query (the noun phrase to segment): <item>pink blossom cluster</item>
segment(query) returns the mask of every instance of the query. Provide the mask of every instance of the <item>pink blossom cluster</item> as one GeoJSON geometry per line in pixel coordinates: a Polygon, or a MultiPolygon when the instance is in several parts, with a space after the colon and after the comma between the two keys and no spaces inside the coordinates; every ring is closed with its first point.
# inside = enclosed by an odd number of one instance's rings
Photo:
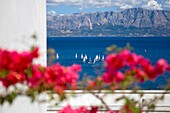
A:
{"type": "Polygon", "coordinates": [[[25,74],[25,70],[31,66],[32,64],[33,59],[38,57],[39,56],[38,52],[38,48],[36,47],[34,48],[29,52],[30,51],[25,51],[21,53],[19,53],[16,51],[9,51],[1,49],[0,50],[0,80],[3,84],[6,88],[7,87],[14,84],[19,82],[23,82],[26,78],[25,74]]]}
{"type": "Polygon", "coordinates": [[[28,87],[29,86],[33,88],[39,87],[39,86],[43,84],[44,81],[45,83],[44,78],[44,73],[46,69],[44,69],[46,68],[40,65],[34,65],[36,64],[33,65],[29,68],[25,71],[27,71],[25,76],[27,76],[28,87]]]}
{"type": "Polygon", "coordinates": [[[71,66],[69,66],[67,67],[59,65],[58,63],[51,66],[49,66],[45,68],[40,65],[34,65],[31,67],[31,71],[32,75],[28,80],[29,86],[34,88],[41,87],[45,87],[43,88],[47,89],[51,88],[50,89],[54,90],[60,94],[62,94],[64,90],[69,89],[76,89],[77,81],[79,77],[78,71],[79,73],[81,70],[81,66],[79,65],[74,64],[71,66]]]}
{"type": "Polygon", "coordinates": [[[89,110],[84,106],[80,107],[76,109],[74,109],[69,105],[67,106],[57,113],[97,113],[98,109],[97,107],[91,107],[91,110],[89,110]]]}
{"type": "MultiPolygon", "coordinates": [[[[74,109],[69,105],[65,107],[60,111],[57,113],[97,113],[98,111],[98,107],[96,107],[92,106],[89,111],[88,108],[86,106],[82,106],[76,109],[74,109]]],[[[119,111],[115,111],[109,110],[111,111],[106,111],[106,113],[119,113],[119,111]]]]}
{"type": "Polygon", "coordinates": [[[9,51],[1,49],[0,50],[0,68],[1,70],[6,69],[4,70],[18,71],[22,71],[29,67],[32,63],[33,59],[38,57],[39,56],[38,52],[38,48],[34,48],[31,52],[29,51],[25,51],[21,53],[19,53],[16,51],[9,51]]]}
{"type": "Polygon", "coordinates": [[[39,57],[38,48],[34,48],[34,49],[29,52],[30,51],[26,51],[19,53],[16,51],[9,51],[0,49],[0,80],[7,89],[10,85],[13,85],[17,83],[27,83],[28,86],[32,88],[39,88],[37,87],[49,88],[49,86],[59,93],[60,93],[64,90],[69,88],[74,89],[76,88],[77,81],[79,77],[78,71],[79,73],[81,70],[81,66],[79,65],[74,64],[71,66],[66,67],[62,66],[59,64],[51,65],[53,66],[44,67],[40,65],[37,65],[33,64],[33,59],[39,57]]]}
{"type": "Polygon", "coordinates": [[[60,93],[64,92],[62,91],[68,88],[75,89],[76,89],[77,81],[79,77],[78,71],[79,73],[81,70],[81,66],[79,65],[74,64],[71,66],[66,67],[59,65],[61,64],[56,64],[48,67],[47,66],[44,76],[45,80],[47,84],[55,85],[54,86],[55,90],[59,93],[60,93]]]}
{"type": "Polygon", "coordinates": [[[146,80],[153,80],[157,77],[165,72],[165,71],[169,71],[170,73],[170,66],[165,59],[159,59],[156,63],[155,65],[152,65],[150,61],[142,56],[135,53],[131,53],[129,50],[125,49],[118,53],[114,53],[107,56],[106,59],[105,63],[106,67],[106,71],[102,76],[102,80],[105,81],[103,82],[108,84],[113,83],[119,83],[123,81],[126,77],[127,76],[129,76],[128,72],[133,72],[134,74],[134,76],[138,81],[143,82],[146,80]]]}

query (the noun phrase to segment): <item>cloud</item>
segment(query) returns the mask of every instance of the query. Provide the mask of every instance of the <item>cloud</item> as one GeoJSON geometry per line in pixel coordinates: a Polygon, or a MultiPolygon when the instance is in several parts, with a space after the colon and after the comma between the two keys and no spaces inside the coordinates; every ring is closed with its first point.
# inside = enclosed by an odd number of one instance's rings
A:
{"type": "Polygon", "coordinates": [[[160,4],[158,4],[158,2],[154,0],[149,0],[146,5],[143,5],[143,7],[149,9],[153,9],[162,10],[162,5],[160,4]]]}
{"type": "Polygon", "coordinates": [[[169,9],[170,11],[170,0],[47,0],[47,5],[57,5],[62,4],[69,5],[78,6],[81,8],[79,9],[90,8],[95,8],[110,7],[114,7],[119,10],[129,8],[140,7],[150,9],[159,9],[157,10],[165,9],[169,9]]]}
{"type": "Polygon", "coordinates": [[[131,8],[135,7],[138,3],[137,0],[113,0],[115,1],[111,1],[113,2],[111,3],[113,7],[116,7],[118,9],[124,9],[131,8]]]}
{"type": "Polygon", "coordinates": [[[82,0],[47,0],[47,6],[54,5],[64,4],[69,5],[80,5],[80,1],[82,0]]]}

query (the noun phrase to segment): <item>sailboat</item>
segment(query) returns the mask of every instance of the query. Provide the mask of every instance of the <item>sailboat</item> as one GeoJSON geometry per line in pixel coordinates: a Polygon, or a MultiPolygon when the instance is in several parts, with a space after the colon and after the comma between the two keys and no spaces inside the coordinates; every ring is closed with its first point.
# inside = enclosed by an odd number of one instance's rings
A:
{"type": "Polygon", "coordinates": [[[87,55],[86,54],[84,58],[87,59],[87,55]]]}
{"type": "Polygon", "coordinates": [[[81,55],[81,59],[83,59],[84,58],[82,53],[81,55]]]}
{"type": "Polygon", "coordinates": [[[147,51],[145,48],[144,50],[145,54],[147,51]]]}
{"type": "Polygon", "coordinates": [[[56,59],[59,59],[59,54],[57,52],[56,57],[56,59]]]}
{"type": "Polygon", "coordinates": [[[77,52],[75,55],[76,60],[78,57],[77,52]]]}
{"type": "Polygon", "coordinates": [[[98,59],[99,61],[99,56],[97,54],[95,57],[96,62],[98,59]]]}
{"type": "Polygon", "coordinates": [[[104,59],[104,55],[103,55],[101,60],[103,61],[104,59]]]}
{"type": "Polygon", "coordinates": [[[87,59],[84,57],[83,60],[83,62],[86,62],[87,59]]]}

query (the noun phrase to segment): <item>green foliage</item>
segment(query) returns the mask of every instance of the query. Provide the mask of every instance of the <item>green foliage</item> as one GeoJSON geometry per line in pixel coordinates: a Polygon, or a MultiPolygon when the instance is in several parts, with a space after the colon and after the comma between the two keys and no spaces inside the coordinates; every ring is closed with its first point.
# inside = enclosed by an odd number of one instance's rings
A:
{"type": "Polygon", "coordinates": [[[0,77],[2,78],[6,78],[9,72],[10,71],[2,69],[0,72],[0,77]]]}
{"type": "Polygon", "coordinates": [[[29,68],[25,70],[25,72],[30,79],[32,76],[32,70],[33,69],[29,68]]]}
{"type": "Polygon", "coordinates": [[[0,102],[2,106],[5,102],[7,102],[11,105],[18,95],[16,92],[13,92],[5,96],[0,95],[2,96],[0,96],[0,102]]]}

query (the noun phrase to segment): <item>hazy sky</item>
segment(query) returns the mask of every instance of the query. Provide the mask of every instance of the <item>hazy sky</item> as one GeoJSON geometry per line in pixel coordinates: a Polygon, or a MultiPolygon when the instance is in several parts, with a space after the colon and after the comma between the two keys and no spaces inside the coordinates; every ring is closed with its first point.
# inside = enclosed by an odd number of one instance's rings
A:
{"type": "Polygon", "coordinates": [[[149,9],[167,10],[170,10],[170,0],[47,0],[47,11],[48,13],[59,14],[69,14],[81,12],[88,12],[105,11],[118,11],[123,10],[129,8],[139,7],[149,9]]]}

